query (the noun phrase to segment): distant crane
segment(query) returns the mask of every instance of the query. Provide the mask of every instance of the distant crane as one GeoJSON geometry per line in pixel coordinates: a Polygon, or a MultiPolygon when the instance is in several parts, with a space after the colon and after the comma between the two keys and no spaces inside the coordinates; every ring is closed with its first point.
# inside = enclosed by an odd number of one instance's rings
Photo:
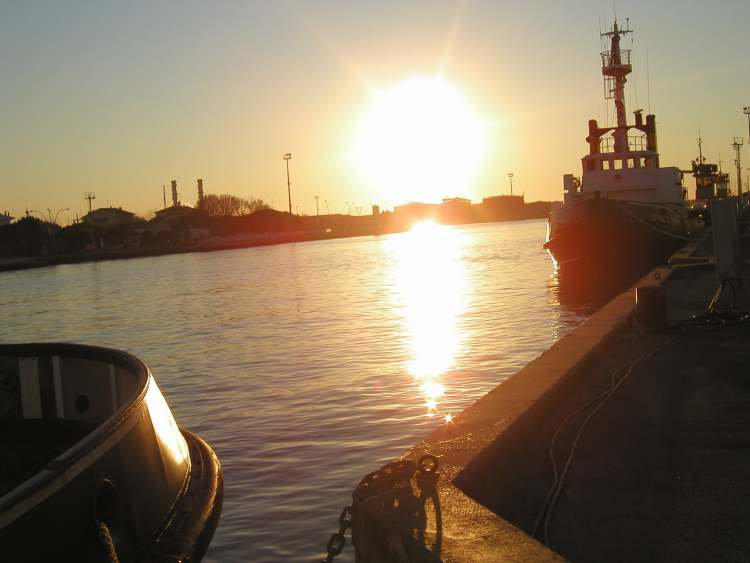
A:
{"type": "Polygon", "coordinates": [[[319,197],[320,196],[316,195],[314,197],[316,205],[316,216],[320,215],[319,214],[319,197]]]}
{"type": "Polygon", "coordinates": [[[96,196],[94,192],[85,192],[84,194],[84,198],[88,201],[89,213],[91,213],[92,209],[92,200],[94,200],[96,196]]]}
{"type": "Polygon", "coordinates": [[[511,172],[510,171],[507,175],[509,179],[510,185],[510,194],[512,197],[513,193],[513,180],[514,174],[511,172]]]}

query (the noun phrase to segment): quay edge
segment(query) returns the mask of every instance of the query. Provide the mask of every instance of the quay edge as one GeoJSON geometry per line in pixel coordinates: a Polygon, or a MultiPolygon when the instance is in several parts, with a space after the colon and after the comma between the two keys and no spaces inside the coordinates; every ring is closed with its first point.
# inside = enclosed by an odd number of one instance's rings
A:
{"type": "MultiPolygon", "coordinates": [[[[537,439],[537,429],[549,423],[548,417],[564,416],[574,398],[575,388],[593,367],[604,360],[635,312],[635,287],[663,286],[682,265],[700,262],[694,255],[702,240],[692,241],[676,253],[670,261],[675,267],[657,266],[630,288],[616,296],[577,328],[513,376],[500,384],[456,417],[452,423],[443,425],[402,457],[415,460],[426,453],[438,456],[440,463],[437,491],[430,502],[425,503],[423,493],[421,522],[404,522],[398,506],[393,507],[381,502],[361,502],[352,532],[357,563],[381,561],[449,561],[453,562],[504,561],[562,561],[564,556],[549,549],[522,528],[486,506],[503,499],[488,500],[503,463],[492,452],[501,441],[523,451],[525,442],[537,439]]],[[[525,501],[534,502],[532,490],[548,490],[541,473],[551,471],[545,465],[538,474],[524,475],[521,482],[508,483],[506,487],[525,501]]],[[[416,479],[412,479],[412,489],[419,491],[416,479]]]]}

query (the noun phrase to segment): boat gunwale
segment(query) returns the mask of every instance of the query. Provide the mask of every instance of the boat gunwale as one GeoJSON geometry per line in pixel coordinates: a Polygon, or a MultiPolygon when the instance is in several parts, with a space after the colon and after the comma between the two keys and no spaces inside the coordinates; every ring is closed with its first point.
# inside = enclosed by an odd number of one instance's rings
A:
{"type": "MultiPolygon", "coordinates": [[[[44,355],[99,360],[130,370],[136,377],[140,390],[132,400],[122,405],[110,416],[99,424],[85,437],[70,448],[48,462],[43,469],[4,495],[0,499],[0,515],[20,501],[39,491],[61,477],[64,472],[119,430],[145,400],[151,378],[149,369],[144,362],[132,354],[116,349],[98,346],[53,342],[45,343],[0,344],[0,356],[32,357],[44,355]]],[[[185,478],[189,479],[189,467],[185,478]]],[[[0,530],[5,526],[0,522],[0,530]]]]}

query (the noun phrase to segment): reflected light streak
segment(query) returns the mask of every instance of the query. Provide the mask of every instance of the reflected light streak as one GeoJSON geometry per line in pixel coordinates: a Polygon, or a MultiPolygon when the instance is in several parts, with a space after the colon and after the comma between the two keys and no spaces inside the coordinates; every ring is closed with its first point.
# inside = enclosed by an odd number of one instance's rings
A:
{"type": "Polygon", "coordinates": [[[439,413],[447,418],[451,416],[441,411],[438,406],[438,398],[443,397],[447,389],[442,379],[451,368],[461,345],[461,335],[457,325],[457,318],[465,311],[466,285],[466,275],[461,259],[460,231],[430,222],[416,224],[411,231],[391,240],[397,259],[397,265],[394,271],[395,284],[403,303],[403,316],[410,338],[410,359],[408,363],[408,371],[416,380],[429,416],[439,413]]]}

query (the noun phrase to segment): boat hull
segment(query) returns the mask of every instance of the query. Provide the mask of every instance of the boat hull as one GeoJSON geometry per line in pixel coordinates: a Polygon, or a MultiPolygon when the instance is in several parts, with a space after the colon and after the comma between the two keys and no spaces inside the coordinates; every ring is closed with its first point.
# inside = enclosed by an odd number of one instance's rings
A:
{"type": "Polygon", "coordinates": [[[115,552],[120,563],[132,561],[199,561],[205,552],[217,526],[222,505],[223,485],[221,465],[210,447],[196,435],[178,427],[148,368],[139,359],[118,350],[67,344],[0,345],[0,375],[5,389],[20,389],[20,393],[0,395],[0,431],[4,432],[0,441],[0,454],[6,463],[0,465],[0,540],[3,561],[62,561],[101,562],[108,549],[115,552]],[[42,440],[52,432],[60,444],[48,444],[42,440]],[[37,455],[36,450],[41,447],[49,449],[37,455]]]}
{"type": "Polygon", "coordinates": [[[674,208],[644,207],[620,201],[593,199],[586,201],[577,202],[575,208],[559,210],[557,217],[551,216],[549,222],[548,239],[544,246],[551,254],[561,275],[568,279],[599,279],[603,281],[614,277],[630,279],[641,275],[659,263],[663,263],[689,239],[685,225],[674,208]],[[661,221],[654,222],[654,215],[661,221]]]}

